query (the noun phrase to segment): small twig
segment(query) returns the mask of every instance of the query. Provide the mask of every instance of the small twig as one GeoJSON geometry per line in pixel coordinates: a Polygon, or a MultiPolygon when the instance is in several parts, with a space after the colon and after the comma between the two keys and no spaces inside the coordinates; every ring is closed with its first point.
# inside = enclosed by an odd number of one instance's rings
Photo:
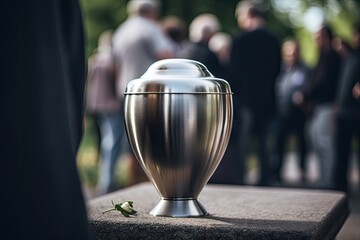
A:
{"type": "Polygon", "coordinates": [[[103,214],[111,211],[115,211],[117,209],[113,208],[112,209],[108,209],[104,211],[102,211],[103,214]]]}

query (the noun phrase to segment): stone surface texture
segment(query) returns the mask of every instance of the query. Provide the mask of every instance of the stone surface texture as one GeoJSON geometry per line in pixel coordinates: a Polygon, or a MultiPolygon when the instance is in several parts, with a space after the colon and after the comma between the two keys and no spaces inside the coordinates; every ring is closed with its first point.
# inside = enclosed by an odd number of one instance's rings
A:
{"type": "Polygon", "coordinates": [[[156,217],[149,215],[150,210],[154,207],[159,200],[159,196],[151,183],[143,183],[88,201],[88,207],[90,222],[90,227],[96,239],[237,239],[334,239],[341,228],[348,214],[347,201],[343,193],[333,191],[253,187],[222,185],[207,185],[199,196],[199,200],[210,214],[208,216],[196,218],[184,218],[156,217]],[[102,214],[102,211],[112,207],[111,201],[115,202],[134,201],[134,207],[138,212],[137,216],[126,218],[116,211],[102,214]]]}

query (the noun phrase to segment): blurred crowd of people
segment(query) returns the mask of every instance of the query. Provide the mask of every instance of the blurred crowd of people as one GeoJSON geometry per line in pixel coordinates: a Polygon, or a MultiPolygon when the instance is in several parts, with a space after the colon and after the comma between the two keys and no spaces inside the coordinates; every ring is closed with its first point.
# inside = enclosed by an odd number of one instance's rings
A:
{"type": "Polygon", "coordinates": [[[283,183],[282,170],[289,137],[294,136],[296,140],[302,179],[306,182],[306,164],[309,151],[316,153],[320,168],[320,178],[314,187],[348,191],[347,179],[353,138],[356,135],[360,146],[360,26],[354,27],[353,44],[335,37],[330,27],[324,24],[314,36],[319,54],[319,59],[315,67],[311,68],[302,61],[300,56],[301,46],[296,38],[288,38],[281,42],[267,27],[263,11],[251,1],[240,1],[236,8],[235,15],[241,32],[233,36],[221,31],[221,23],[215,15],[207,13],[197,16],[187,28],[183,20],[174,16],[169,16],[159,20],[159,2],[154,0],[130,0],[127,7],[128,17],[113,33],[107,31],[100,36],[97,51],[90,59],[87,92],[87,113],[93,117],[100,132],[100,176],[98,189],[101,194],[117,189],[114,180],[115,165],[120,155],[131,155],[125,132],[122,105],[126,86],[129,81],[140,77],[153,62],[166,58],[189,58],[203,63],[213,75],[226,79],[230,84],[233,92],[234,108],[233,130],[226,155],[210,182],[233,184],[246,184],[245,179],[248,155],[252,151],[256,151],[260,172],[259,185],[265,186],[283,183]]]}
{"type": "MultiPolygon", "coordinates": [[[[122,105],[125,86],[132,79],[139,78],[153,62],[163,58],[182,57],[197,60],[205,64],[214,75],[228,80],[233,89],[235,116],[231,140],[227,152],[211,182],[245,184],[246,162],[251,147],[256,147],[261,171],[259,185],[269,185],[274,181],[282,182],[280,171],[283,166],[283,158],[289,133],[295,133],[298,140],[301,169],[305,171],[307,151],[311,147],[319,159],[321,176],[316,186],[347,191],[348,185],[347,176],[353,136],[360,136],[360,73],[360,25],[354,27],[353,44],[335,37],[328,26],[324,26],[315,34],[320,57],[317,65],[312,70],[300,60],[300,43],[295,39],[288,39],[281,45],[277,38],[266,26],[262,11],[246,0],[241,1],[236,10],[236,16],[242,32],[234,36],[221,32],[221,23],[214,14],[203,14],[196,17],[191,24],[188,37],[186,25],[179,17],[166,17],[160,22],[158,18],[159,5],[156,0],[129,0],[128,5],[128,19],[113,32],[106,32],[101,35],[96,53],[90,58],[86,92],[86,112],[95,120],[100,136],[100,177],[98,189],[100,194],[112,191],[117,187],[114,181],[115,165],[120,155],[128,155],[135,162],[125,136],[122,105]],[[275,136],[275,146],[269,145],[271,136],[275,136]]],[[[55,1],[23,1],[7,1],[1,20],[7,32],[4,36],[4,64],[0,71],[4,80],[1,94],[3,115],[1,153],[2,226],[1,237],[7,239],[90,239],[88,228],[87,213],[76,163],[76,157],[82,135],[84,92],[86,74],[85,49],[81,9],[78,1],[69,0],[55,1]]],[[[137,178],[140,174],[138,164],[133,164],[132,172],[137,178]]]]}

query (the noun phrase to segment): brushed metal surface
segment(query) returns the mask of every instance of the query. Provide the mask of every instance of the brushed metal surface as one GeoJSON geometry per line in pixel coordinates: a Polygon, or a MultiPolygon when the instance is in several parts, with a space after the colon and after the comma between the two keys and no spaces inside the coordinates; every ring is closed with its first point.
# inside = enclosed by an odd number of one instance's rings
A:
{"type": "Polygon", "coordinates": [[[204,65],[198,62],[186,59],[165,59],[157,62],[150,66],[148,70],[140,79],[136,79],[129,82],[126,89],[125,95],[134,94],[147,94],[154,93],[152,94],[173,93],[192,93],[197,94],[208,93],[231,94],[231,90],[229,85],[225,80],[214,77],[207,69],[204,65]]]}
{"type": "Polygon", "coordinates": [[[198,217],[208,215],[208,213],[205,209],[197,200],[198,199],[179,200],[175,200],[161,199],[157,205],[151,210],[150,214],[154,216],[161,216],[182,217],[198,217]]]}
{"type": "MultiPolygon", "coordinates": [[[[173,75],[169,65],[162,63],[161,67],[168,73],[164,79],[158,79],[158,67],[155,74],[144,74],[149,78],[133,80],[128,86],[125,96],[124,108],[126,128],[130,144],[136,157],[162,198],[168,200],[193,199],[197,204],[196,199],[207,182],[216,169],[226,149],[230,136],[232,124],[232,97],[230,88],[226,81],[212,77],[195,78],[192,69],[189,76],[185,71],[181,78],[173,75]]],[[[172,211],[166,209],[169,204],[161,203],[164,209],[158,210],[164,217],[168,211],[168,216],[174,216],[172,211]]],[[[190,210],[183,213],[175,213],[179,215],[197,216],[201,211],[194,210],[192,215],[190,210]]],[[[176,61],[184,64],[183,60],[169,61],[176,66],[176,61]]],[[[185,65],[190,62],[186,60],[185,65]]],[[[202,76],[203,72],[198,74],[202,76]]]]}

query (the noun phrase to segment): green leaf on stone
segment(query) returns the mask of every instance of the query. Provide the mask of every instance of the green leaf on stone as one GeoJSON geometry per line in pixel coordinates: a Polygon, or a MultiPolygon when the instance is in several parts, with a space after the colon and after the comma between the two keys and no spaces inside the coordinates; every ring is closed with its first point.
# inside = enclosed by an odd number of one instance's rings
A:
{"type": "Polygon", "coordinates": [[[134,209],[133,208],[133,201],[127,201],[123,203],[119,203],[115,204],[113,203],[115,202],[111,201],[113,208],[108,209],[102,212],[103,213],[104,213],[117,210],[118,211],[124,216],[126,217],[130,217],[130,215],[136,215],[137,211],[134,209]]]}

